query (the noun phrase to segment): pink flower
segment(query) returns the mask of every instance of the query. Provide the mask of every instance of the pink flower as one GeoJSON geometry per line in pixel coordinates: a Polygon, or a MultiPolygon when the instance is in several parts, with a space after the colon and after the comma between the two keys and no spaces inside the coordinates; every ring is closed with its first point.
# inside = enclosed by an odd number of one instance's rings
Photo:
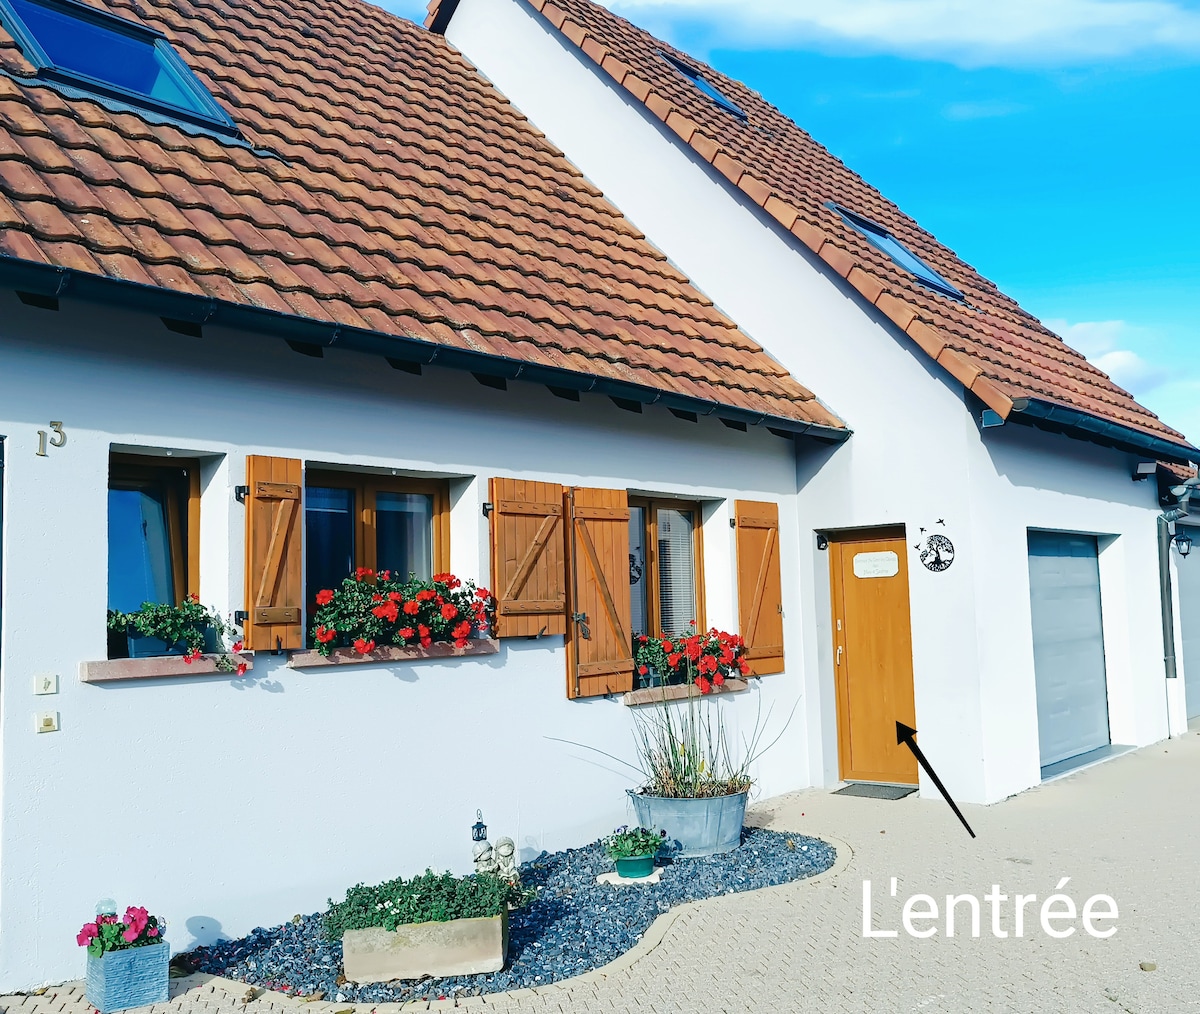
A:
{"type": "Polygon", "coordinates": [[[147,930],[147,935],[150,937],[157,937],[159,932],[157,928],[152,927],[147,930]]]}

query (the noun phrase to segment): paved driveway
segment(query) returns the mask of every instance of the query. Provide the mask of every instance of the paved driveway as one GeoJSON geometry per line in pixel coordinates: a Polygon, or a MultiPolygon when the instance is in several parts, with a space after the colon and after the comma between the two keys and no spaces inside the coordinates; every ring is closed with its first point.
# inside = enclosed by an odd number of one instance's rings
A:
{"type": "MultiPolygon", "coordinates": [[[[759,823],[848,842],[834,870],[815,880],[686,906],[658,922],[635,952],[605,970],[554,987],[464,1001],[466,1008],[499,1012],[860,1012],[1165,1012],[1200,1011],[1200,735],[1190,734],[1064,778],[992,807],[963,808],[979,837],[972,841],[941,799],[866,800],[809,792],[768,800],[755,811],[759,823]],[[911,939],[900,926],[900,905],[910,894],[972,894],[981,899],[997,883],[1006,895],[1035,894],[1038,902],[1026,910],[1025,937],[1013,938],[1012,901],[1004,908],[1008,939],[994,938],[985,904],[980,936],[939,934],[929,939],[911,939]],[[1062,878],[1071,877],[1065,891],[1081,906],[1092,894],[1111,894],[1121,910],[1115,936],[1097,940],[1079,929],[1066,940],[1044,935],[1037,912],[1062,878]],[[877,928],[900,929],[895,938],[865,939],[862,934],[863,879],[872,880],[877,928]],[[889,897],[890,877],[898,877],[897,899],[889,897]]],[[[179,994],[161,1014],[301,1014],[331,1014],[354,1009],[349,1004],[303,1003],[268,993],[245,1005],[246,987],[197,976],[174,983],[179,994]]],[[[37,996],[2,998],[0,1007],[19,1014],[91,1014],[76,983],[37,996]]],[[[362,1006],[355,1014],[394,1014],[399,1005],[362,1006]]],[[[964,902],[959,908],[959,934],[970,926],[964,902]]],[[[427,1009],[424,1001],[403,1010],[427,1009]]]]}

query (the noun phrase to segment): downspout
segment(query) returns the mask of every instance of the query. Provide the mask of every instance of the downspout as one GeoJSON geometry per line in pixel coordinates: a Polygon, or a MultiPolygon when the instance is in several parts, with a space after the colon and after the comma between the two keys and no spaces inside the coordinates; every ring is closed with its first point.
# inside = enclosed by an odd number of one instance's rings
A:
{"type": "Polygon", "coordinates": [[[1161,514],[1157,518],[1160,583],[1160,592],[1162,604],[1162,618],[1164,645],[1165,674],[1167,679],[1177,678],[1177,665],[1174,624],[1173,593],[1170,566],[1170,549],[1173,539],[1169,524],[1186,515],[1186,511],[1175,509],[1161,514]]]}
{"type": "MultiPolygon", "coordinates": [[[[1200,483],[1199,479],[1191,479],[1182,485],[1171,488],[1171,493],[1179,497],[1177,505],[1172,509],[1162,512],[1157,519],[1158,548],[1160,579],[1161,610],[1163,629],[1165,675],[1168,680],[1177,678],[1178,674],[1170,556],[1170,550],[1174,537],[1170,530],[1170,525],[1189,515],[1189,500],[1200,483]]],[[[1170,688],[1167,684],[1168,734],[1171,735],[1170,724],[1170,688]]]]}

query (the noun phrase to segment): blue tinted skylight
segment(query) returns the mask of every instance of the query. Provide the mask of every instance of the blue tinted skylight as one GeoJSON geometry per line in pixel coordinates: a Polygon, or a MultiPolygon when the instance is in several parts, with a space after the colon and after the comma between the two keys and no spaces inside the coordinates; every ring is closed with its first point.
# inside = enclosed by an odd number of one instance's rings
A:
{"type": "Polygon", "coordinates": [[[121,100],[129,104],[166,113],[229,133],[237,133],[232,121],[161,34],[149,28],[71,0],[0,0],[0,16],[27,58],[38,68],[38,76],[121,100]]]}
{"type": "Polygon", "coordinates": [[[889,256],[900,266],[928,286],[955,299],[962,299],[964,294],[917,256],[884,228],[841,207],[830,205],[839,213],[843,220],[889,256]]]}
{"type": "Polygon", "coordinates": [[[719,106],[744,121],[748,120],[748,115],[744,110],[726,96],[697,70],[686,63],[666,53],[660,53],[672,66],[694,83],[696,87],[719,106]]]}

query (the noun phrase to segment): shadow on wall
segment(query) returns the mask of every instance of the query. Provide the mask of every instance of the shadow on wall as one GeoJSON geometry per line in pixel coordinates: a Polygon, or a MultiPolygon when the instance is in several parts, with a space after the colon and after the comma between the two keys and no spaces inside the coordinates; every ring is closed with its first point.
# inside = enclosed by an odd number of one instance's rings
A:
{"type": "Polygon", "coordinates": [[[190,942],[177,944],[172,948],[176,953],[191,950],[198,946],[207,946],[229,938],[223,931],[220,923],[215,917],[198,915],[186,919],[184,925],[191,938],[190,942]]]}
{"type": "Polygon", "coordinates": [[[1009,424],[985,432],[983,446],[997,474],[1013,486],[1097,499],[1142,508],[1155,506],[1156,494],[1153,481],[1136,483],[1131,479],[1133,454],[1088,443],[1068,436],[1043,431],[1020,424],[1009,424]],[[1114,482],[1128,463],[1125,482],[1114,482]]]}

